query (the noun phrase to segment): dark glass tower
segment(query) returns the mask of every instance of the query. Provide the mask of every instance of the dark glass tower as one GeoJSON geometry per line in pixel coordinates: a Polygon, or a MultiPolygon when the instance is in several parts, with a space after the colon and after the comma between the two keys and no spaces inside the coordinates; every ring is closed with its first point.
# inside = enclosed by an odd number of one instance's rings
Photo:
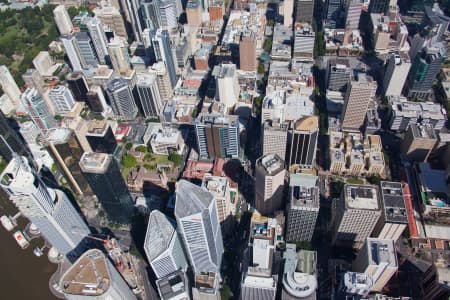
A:
{"type": "Polygon", "coordinates": [[[122,176],[117,162],[113,156],[105,153],[85,153],[80,162],[80,166],[95,195],[96,195],[107,215],[109,220],[121,224],[130,224],[134,208],[132,198],[125,182],[122,176]]]}
{"type": "Polygon", "coordinates": [[[13,152],[23,156],[29,156],[28,150],[26,146],[14,129],[13,129],[6,116],[0,110],[0,155],[5,161],[9,162],[13,156],[13,152]]]}
{"type": "Polygon", "coordinates": [[[69,88],[71,91],[76,101],[85,102],[86,102],[87,98],[88,86],[84,77],[82,73],[78,72],[74,72],[69,74],[68,74],[66,78],[69,88]]]}
{"type": "Polygon", "coordinates": [[[102,120],[100,121],[91,121],[89,125],[88,130],[86,133],[86,138],[93,152],[113,154],[117,147],[117,143],[113,132],[109,124],[106,121],[102,120]]]}

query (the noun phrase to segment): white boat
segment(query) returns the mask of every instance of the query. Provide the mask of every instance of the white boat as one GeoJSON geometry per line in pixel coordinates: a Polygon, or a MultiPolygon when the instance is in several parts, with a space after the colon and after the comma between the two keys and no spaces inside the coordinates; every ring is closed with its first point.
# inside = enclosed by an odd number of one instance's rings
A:
{"type": "Polygon", "coordinates": [[[30,244],[27,240],[22,232],[23,231],[16,231],[13,235],[13,236],[17,243],[22,249],[26,249],[30,244]]]}
{"type": "Polygon", "coordinates": [[[13,230],[15,226],[14,222],[8,217],[8,216],[4,215],[0,217],[0,221],[3,227],[9,232],[13,230]]]}

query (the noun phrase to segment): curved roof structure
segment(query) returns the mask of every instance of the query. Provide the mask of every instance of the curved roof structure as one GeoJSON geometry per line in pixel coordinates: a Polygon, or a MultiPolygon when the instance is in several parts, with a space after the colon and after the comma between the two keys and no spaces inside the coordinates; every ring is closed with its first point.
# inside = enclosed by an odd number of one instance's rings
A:
{"type": "Polygon", "coordinates": [[[145,251],[149,260],[151,261],[155,259],[162,253],[168,249],[171,241],[175,232],[175,227],[174,222],[158,210],[155,210],[150,213],[145,243],[144,242],[145,251]]]}
{"type": "Polygon", "coordinates": [[[210,203],[213,201],[214,197],[210,192],[205,189],[190,182],[185,180],[179,180],[176,186],[176,192],[175,215],[177,218],[181,218],[201,212],[205,209],[209,207],[210,203]]]}

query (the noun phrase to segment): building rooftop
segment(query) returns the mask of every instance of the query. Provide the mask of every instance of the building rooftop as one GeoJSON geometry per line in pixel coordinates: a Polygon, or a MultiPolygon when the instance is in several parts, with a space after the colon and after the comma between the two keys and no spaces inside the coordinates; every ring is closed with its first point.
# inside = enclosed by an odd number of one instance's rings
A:
{"type": "Polygon", "coordinates": [[[222,198],[226,198],[227,188],[229,184],[227,178],[225,177],[216,176],[212,176],[208,174],[206,174],[204,178],[202,183],[202,187],[206,188],[206,189],[217,197],[222,198]]]}
{"type": "Polygon", "coordinates": [[[345,201],[347,209],[377,210],[380,210],[378,199],[378,189],[376,186],[364,185],[360,185],[346,184],[344,187],[344,193],[345,201]]]}
{"type": "Polygon", "coordinates": [[[14,156],[4,170],[1,176],[0,181],[0,185],[15,188],[21,188],[29,186],[34,182],[36,177],[32,171],[31,167],[30,167],[26,158],[22,156],[14,156]]]}
{"type": "Polygon", "coordinates": [[[298,120],[295,124],[295,130],[300,131],[308,131],[308,132],[316,130],[319,128],[318,116],[308,116],[298,120]]]}
{"type": "Polygon", "coordinates": [[[153,210],[150,214],[148,224],[147,231],[144,244],[146,253],[149,260],[151,261],[155,259],[162,253],[168,249],[171,241],[175,232],[175,228],[174,221],[172,221],[166,216],[158,210],[153,210]]]}
{"type": "Polygon", "coordinates": [[[66,271],[61,280],[61,288],[65,294],[74,295],[80,295],[92,297],[99,296],[105,293],[109,289],[111,280],[107,264],[107,259],[101,251],[97,249],[92,249],[87,251],[66,271]]]}
{"type": "Polygon", "coordinates": [[[67,142],[68,140],[71,136],[73,132],[73,130],[66,128],[60,127],[62,128],[53,128],[48,130],[46,137],[48,142],[49,142],[53,144],[61,144],[67,142]]]}
{"type": "Polygon", "coordinates": [[[305,174],[293,174],[290,176],[290,180],[289,184],[290,188],[290,192],[289,193],[291,202],[291,206],[298,207],[312,207],[319,208],[319,191],[317,185],[317,176],[305,174]]]}
{"type": "Polygon", "coordinates": [[[432,139],[436,139],[436,134],[435,136],[434,128],[430,125],[410,124],[410,127],[412,131],[414,137],[417,138],[432,139]]]}
{"type": "Polygon", "coordinates": [[[373,285],[373,280],[371,276],[364,273],[348,272],[346,272],[344,276],[344,283],[347,289],[351,291],[354,290],[365,290],[370,291],[373,285]]]}
{"type": "Polygon", "coordinates": [[[109,154],[103,153],[85,152],[81,158],[81,159],[79,163],[81,168],[84,172],[91,173],[104,173],[109,164],[112,159],[112,158],[109,154]]]}
{"type": "Polygon", "coordinates": [[[382,239],[372,238],[367,238],[367,243],[369,259],[369,264],[374,265],[379,265],[385,263],[391,266],[398,266],[397,257],[395,246],[395,241],[393,240],[382,239]]]}
{"type": "Polygon", "coordinates": [[[385,217],[387,222],[407,224],[408,220],[405,202],[403,195],[403,187],[401,183],[397,182],[392,182],[382,181],[380,183],[381,191],[381,198],[383,205],[385,217]]]}
{"type": "Polygon", "coordinates": [[[92,135],[103,136],[108,127],[108,125],[107,121],[103,120],[91,120],[88,125],[87,135],[92,135]]]}
{"type": "Polygon", "coordinates": [[[204,210],[208,208],[211,202],[214,201],[214,195],[207,190],[188,181],[184,180],[179,180],[176,185],[176,192],[175,215],[178,218],[182,218],[193,214],[200,213],[204,210]]]}
{"type": "Polygon", "coordinates": [[[314,251],[301,250],[297,253],[295,244],[286,244],[286,250],[282,257],[285,259],[283,279],[283,288],[292,296],[300,298],[305,298],[311,296],[317,289],[318,285],[316,273],[317,261],[317,253],[314,251]]]}
{"type": "MultiPolygon", "coordinates": [[[[158,288],[162,300],[179,299],[175,297],[186,296],[186,299],[189,294],[187,280],[183,272],[181,271],[177,271],[157,280],[156,285],[158,288]]],[[[179,298],[182,299],[184,298],[179,298]]]]}
{"type": "Polygon", "coordinates": [[[269,154],[257,160],[257,167],[263,170],[268,175],[275,175],[284,170],[285,168],[285,164],[283,160],[276,154],[269,154]]]}

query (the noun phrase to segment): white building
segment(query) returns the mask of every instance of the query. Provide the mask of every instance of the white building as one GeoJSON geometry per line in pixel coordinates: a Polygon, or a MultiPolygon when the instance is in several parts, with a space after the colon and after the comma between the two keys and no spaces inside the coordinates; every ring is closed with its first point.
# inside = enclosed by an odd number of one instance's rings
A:
{"type": "Polygon", "coordinates": [[[61,85],[56,85],[58,86],[54,86],[48,93],[48,96],[52,103],[55,110],[58,114],[64,115],[70,112],[74,107],[76,103],[74,98],[70,90],[66,87],[61,85]]]}
{"type": "Polygon", "coordinates": [[[45,239],[63,255],[75,255],[84,249],[83,239],[91,232],[79,214],[72,205],[66,194],[61,191],[47,187],[43,181],[37,175],[29,165],[25,157],[15,156],[10,162],[1,175],[1,186],[9,196],[10,200],[14,203],[22,214],[38,227],[45,239]]]}
{"type": "Polygon", "coordinates": [[[263,155],[276,154],[285,161],[286,151],[288,131],[288,123],[281,123],[276,120],[266,120],[262,127],[263,151],[263,155]]]}
{"type": "Polygon", "coordinates": [[[132,91],[128,83],[124,78],[120,77],[121,78],[115,78],[108,82],[106,90],[114,113],[117,117],[129,120],[131,120],[135,118],[138,112],[138,111],[132,91]]]}
{"type": "Polygon", "coordinates": [[[359,28],[359,24],[363,3],[359,0],[349,0],[346,9],[347,9],[346,14],[347,12],[346,21],[346,28],[354,30],[359,28]]]}
{"type": "Polygon", "coordinates": [[[50,56],[49,52],[45,51],[41,51],[33,60],[33,64],[34,66],[41,76],[45,77],[49,77],[53,76],[53,73],[57,70],[60,65],[61,64],[55,64],[53,60],[50,56]]]}
{"type": "Polygon", "coordinates": [[[56,7],[53,11],[54,19],[59,31],[61,35],[67,35],[72,33],[73,29],[73,25],[71,21],[70,17],[64,5],[62,4],[56,7]]]}
{"type": "Polygon", "coordinates": [[[51,113],[49,108],[41,94],[37,90],[33,88],[28,88],[22,95],[22,102],[26,110],[27,110],[33,121],[42,131],[45,134],[48,129],[58,126],[54,118],[54,117],[51,113]]]}
{"type": "Polygon", "coordinates": [[[372,277],[364,273],[346,272],[344,276],[344,283],[346,290],[346,294],[359,295],[365,297],[369,294],[373,286],[373,281],[372,277]]]}
{"type": "Polygon", "coordinates": [[[284,26],[288,28],[292,27],[293,19],[294,5],[294,1],[292,0],[284,0],[283,3],[283,8],[284,26]]]}
{"type": "Polygon", "coordinates": [[[92,17],[87,20],[85,24],[89,32],[89,35],[95,48],[100,64],[106,64],[106,58],[108,55],[108,44],[106,36],[103,28],[103,24],[101,23],[100,19],[96,17],[92,17]]]}
{"type": "Polygon", "coordinates": [[[37,138],[41,132],[37,126],[31,121],[26,121],[28,122],[20,123],[20,128],[19,130],[22,136],[28,145],[29,144],[35,144],[37,138]]]}
{"type": "Polygon", "coordinates": [[[114,71],[123,75],[127,74],[131,70],[130,59],[128,51],[128,45],[125,38],[117,36],[110,40],[108,47],[108,52],[114,71]]]}
{"type": "Polygon", "coordinates": [[[236,65],[232,64],[222,64],[222,65],[214,67],[212,74],[216,80],[216,99],[223,103],[227,108],[231,108],[237,103],[239,96],[240,88],[237,76],[236,65]]]}
{"type": "Polygon", "coordinates": [[[341,198],[336,200],[333,204],[333,213],[334,233],[333,242],[336,244],[341,244],[345,246],[353,246],[353,248],[361,248],[367,237],[371,235],[381,215],[381,209],[378,197],[378,189],[376,186],[364,185],[356,185],[346,184],[343,189],[341,198]]]}
{"type": "Polygon", "coordinates": [[[133,300],[137,299],[127,284],[118,271],[105,255],[99,249],[92,249],[85,252],[63,275],[60,282],[60,287],[61,291],[68,300],[84,300],[88,299],[105,300],[114,299],[133,300]]]}
{"type": "Polygon", "coordinates": [[[176,189],[175,215],[177,220],[178,230],[182,238],[184,244],[184,248],[194,273],[212,272],[218,274],[220,270],[223,252],[223,244],[221,231],[215,201],[215,197],[207,190],[185,180],[181,180],[177,182],[176,189]]]}
{"type": "Polygon", "coordinates": [[[74,35],[69,34],[67,35],[62,35],[61,34],[60,39],[64,46],[66,54],[70,62],[73,71],[80,71],[82,70],[81,59],[80,61],[79,51],[76,39],[74,35]]]}
{"type": "Polygon", "coordinates": [[[373,285],[371,289],[372,292],[381,292],[384,287],[398,270],[398,265],[397,254],[394,240],[390,239],[367,238],[366,242],[353,263],[353,270],[371,276],[373,281],[373,285]]]}
{"type": "Polygon", "coordinates": [[[401,53],[392,54],[387,63],[386,69],[383,82],[383,94],[386,96],[401,96],[402,90],[407,79],[408,74],[411,67],[411,62],[409,57],[406,52],[399,52],[401,53]]]}
{"type": "Polygon", "coordinates": [[[168,275],[178,270],[186,271],[187,267],[187,262],[184,255],[180,239],[176,230],[176,225],[175,220],[171,220],[158,210],[155,210],[150,213],[146,236],[145,235],[144,249],[151,266],[158,279],[168,275]]]}
{"type": "Polygon", "coordinates": [[[152,149],[152,152],[158,155],[169,155],[171,151],[173,151],[179,154],[182,154],[185,146],[184,140],[181,133],[178,129],[169,127],[168,126],[164,127],[160,124],[152,124],[151,132],[150,145],[152,149]]]}
{"type": "Polygon", "coordinates": [[[4,92],[9,98],[13,104],[13,106],[17,109],[20,105],[21,94],[20,90],[11,74],[9,70],[6,66],[2,65],[1,67],[0,65],[0,84],[4,92]]]}
{"type": "Polygon", "coordinates": [[[296,58],[313,59],[313,55],[315,40],[315,33],[310,25],[306,25],[301,28],[295,30],[294,41],[294,46],[293,57],[296,58]]]}

